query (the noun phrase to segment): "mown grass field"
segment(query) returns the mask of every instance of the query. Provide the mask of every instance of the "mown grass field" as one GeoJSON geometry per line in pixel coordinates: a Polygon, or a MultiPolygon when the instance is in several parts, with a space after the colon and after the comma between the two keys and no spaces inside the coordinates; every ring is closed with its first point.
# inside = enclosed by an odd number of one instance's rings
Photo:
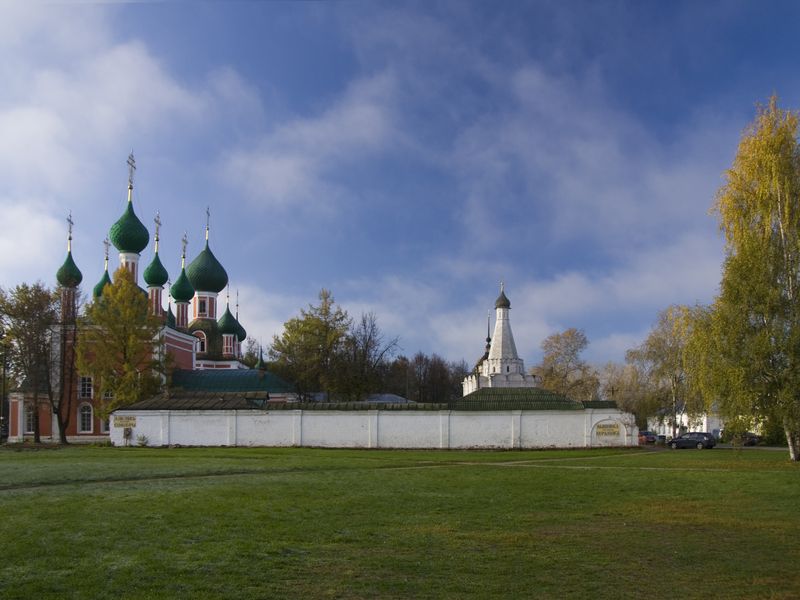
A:
{"type": "Polygon", "coordinates": [[[590,451],[450,452],[240,448],[218,449],[72,448],[29,450],[0,449],[0,598],[666,598],[800,598],[800,467],[789,463],[785,452],[716,450],[706,451],[598,450],[590,451]]]}

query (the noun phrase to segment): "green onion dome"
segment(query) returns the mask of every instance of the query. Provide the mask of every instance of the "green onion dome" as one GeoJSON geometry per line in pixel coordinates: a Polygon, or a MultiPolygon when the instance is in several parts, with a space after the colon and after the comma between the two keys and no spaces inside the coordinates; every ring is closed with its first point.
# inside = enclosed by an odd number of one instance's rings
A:
{"type": "Polygon", "coordinates": [[[145,270],[143,274],[144,281],[150,287],[161,287],[165,285],[169,277],[167,271],[161,262],[157,252],[156,252],[152,261],[145,270]]]}
{"type": "Polygon", "coordinates": [[[238,335],[238,323],[226,305],[225,311],[218,321],[219,332],[223,334],[238,335]]]}
{"type": "Polygon", "coordinates": [[[179,276],[175,282],[172,285],[170,289],[170,294],[176,302],[189,302],[193,298],[195,291],[186,274],[186,271],[183,267],[179,276]]]}
{"type": "Polygon", "coordinates": [[[174,330],[176,327],[176,320],[175,316],[172,311],[171,305],[172,304],[168,305],[168,310],[166,314],[166,325],[174,330]]]}
{"type": "Polygon", "coordinates": [[[495,304],[495,308],[501,308],[510,309],[511,305],[509,300],[504,293],[505,292],[501,289],[500,295],[497,299],[495,304]]]}
{"type": "Polygon", "coordinates": [[[192,285],[196,291],[219,293],[224,289],[228,282],[228,277],[225,270],[211,251],[207,240],[205,247],[197,257],[191,262],[187,268],[187,274],[192,285]]]}
{"type": "Polygon", "coordinates": [[[138,218],[134,212],[132,201],[129,200],[125,211],[118,221],[112,225],[109,235],[110,240],[119,252],[139,254],[149,244],[149,234],[147,229],[138,218]]]}
{"type": "Polygon", "coordinates": [[[236,320],[237,330],[237,336],[239,343],[244,342],[247,336],[246,331],[243,327],[238,320],[236,320]]]}
{"type": "Polygon", "coordinates": [[[70,250],[68,251],[65,261],[55,275],[60,286],[67,288],[75,288],[82,282],[82,274],[75,263],[70,250]]]}
{"type": "Polygon", "coordinates": [[[101,297],[104,289],[106,285],[112,285],[112,282],[108,272],[107,267],[101,279],[93,289],[93,296],[95,299],[101,297]]]}

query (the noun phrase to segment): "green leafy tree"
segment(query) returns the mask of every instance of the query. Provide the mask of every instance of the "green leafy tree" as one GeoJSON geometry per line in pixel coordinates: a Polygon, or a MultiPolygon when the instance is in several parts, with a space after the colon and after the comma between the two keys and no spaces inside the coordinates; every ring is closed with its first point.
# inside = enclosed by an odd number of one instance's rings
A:
{"type": "Polygon", "coordinates": [[[693,381],[708,402],[717,401],[724,416],[733,419],[767,420],[783,425],[792,461],[800,460],[800,289],[800,149],[798,145],[798,113],[780,109],[773,95],[768,105],[759,107],[754,121],[744,131],[736,156],[717,195],[715,208],[727,244],[719,295],[711,306],[698,313],[688,355],[693,381]]]}
{"type": "Polygon", "coordinates": [[[260,358],[261,348],[258,342],[251,337],[247,337],[244,344],[245,348],[242,359],[242,362],[250,368],[255,368],[260,358]]]}
{"type": "MultiPolygon", "coordinates": [[[[20,284],[8,292],[0,291],[0,316],[3,320],[7,343],[10,353],[9,362],[18,380],[34,402],[34,442],[41,442],[38,404],[40,396],[44,395],[52,407],[58,408],[53,381],[53,331],[58,319],[57,296],[40,282],[31,285],[20,284]]],[[[63,422],[59,419],[59,427],[63,422]]]]}
{"type": "Polygon", "coordinates": [[[298,394],[304,396],[312,392],[324,392],[327,396],[338,391],[337,363],[341,353],[352,321],[345,310],[337,306],[330,291],[322,289],[319,294],[319,304],[302,310],[300,316],[291,319],[285,323],[283,334],[274,336],[269,353],[274,369],[282,376],[295,384],[298,394]]]}
{"type": "Polygon", "coordinates": [[[531,373],[538,378],[538,384],[543,388],[579,400],[590,400],[597,396],[599,381],[596,370],[579,357],[589,343],[584,331],[572,327],[563,332],[550,335],[542,342],[541,347],[544,353],[541,363],[531,368],[531,373]]]}
{"type": "Polygon", "coordinates": [[[168,357],[162,354],[159,336],[162,326],[161,320],[149,313],[147,296],[136,284],[130,272],[121,267],[115,274],[112,285],[107,285],[100,297],[87,306],[78,339],[77,352],[78,369],[83,375],[92,376],[98,415],[104,419],[114,410],[153,395],[161,389],[169,364],[168,357]]]}
{"type": "Polygon", "coordinates": [[[677,434],[677,413],[679,408],[683,408],[690,416],[700,414],[703,409],[702,401],[688,384],[685,357],[684,353],[690,334],[693,320],[691,311],[687,306],[672,305],[659,313],[658,319],[645,340],[639,347],[629,350],[626,354],[626,361],[637,369],[642,396],[641,403],[650,416],[657,414],[668,415],[673,437],[677,434]]]}

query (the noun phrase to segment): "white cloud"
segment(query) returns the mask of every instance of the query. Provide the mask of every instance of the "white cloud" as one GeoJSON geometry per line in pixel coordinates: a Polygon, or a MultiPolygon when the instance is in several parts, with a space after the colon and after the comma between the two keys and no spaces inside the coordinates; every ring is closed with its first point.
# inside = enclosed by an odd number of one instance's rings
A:
{"type": "Polygon", "coordinates": [[[360,80],[350,85],[339,101],[321,114],[313,117],[298,117],[283,124],[267,135],[252,150],[234,149],[222,157],[222,169],[228,182],[248,196],[256,205],[300,209],[311,206],[316,209],[329,209],[343,194],[336,176],[338,170],[381,152],[402,137],[393,125],[390,103],[394,81],[388,74],[360,80]]]}
{"type": "Polygon", "coordinates": [[[63,221],[54,218],[42,210],[41,203],[34,199],[30,198],[10,203],[0,198],[0,209],[3,215],[3,232],[0,238],[0,272],[2,276],[0,283],[3,287],[15,285],[21,281],[31,282],[30,272],[49,272],[54,273],[66,254],[66,235],[63,221]],[[63,253],[58,253],[57,248],[61,248],[63,253]]]}

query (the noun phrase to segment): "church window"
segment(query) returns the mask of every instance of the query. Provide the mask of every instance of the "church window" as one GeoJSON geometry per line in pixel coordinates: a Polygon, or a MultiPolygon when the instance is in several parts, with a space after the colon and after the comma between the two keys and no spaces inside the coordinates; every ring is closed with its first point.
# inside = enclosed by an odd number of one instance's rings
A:
{"type": "Polygon", "coordinates": [[[79,433],[91,433],[93,429],[93,411],[91,405],[85,403],[80,406],[79,410],[78,429],[79,433]]]}
{"type": "Polygon", "coordinates": [[[34,404],[29,402],[24,403],[25,429],[25,433],[34,433],[34,404]]]}
{"type": "Polygon", "coordinates": [[[508,365],[507,367],[507,373],[511,372],[510,371],[510,367],[508,365]]]}
{"type": "Polygon", "coordinates": [[[207,299],[204,297],[199,297],[198,300],[198,317],[208,317],[207,306],[207,299]]]}
{"type": "Polygon", "coordinates": [[[107,433],[109,432],[110,422],[109,424],[109,419],[104,419],[106,420],[101,421],[101,424],[100,429],[101,433],[107,433]]]}
{"type": "Polygon", "coordinates": [[[197,351],[201,353],[206,353],[206,337],[203,331],[198,331],[193,334],[198,338],[198,344],[197,351]]]}
{"type": "Polygon", "coordinates": [[[80,378],[79,397],[85,399],[92,398],[92,377],[82,377],[80,378]]]}
{"type": "Polygon", "coordinates": [[[224,334],[223,337],[223,354],[230,355],[234,353],[234,335],[224,334]]]}
{"type": "Polygon", "coordinates": [[[215,300],[212,296],[208,300],[208,316],[211,318],[216,318],[216,313],[215,300]]]}

